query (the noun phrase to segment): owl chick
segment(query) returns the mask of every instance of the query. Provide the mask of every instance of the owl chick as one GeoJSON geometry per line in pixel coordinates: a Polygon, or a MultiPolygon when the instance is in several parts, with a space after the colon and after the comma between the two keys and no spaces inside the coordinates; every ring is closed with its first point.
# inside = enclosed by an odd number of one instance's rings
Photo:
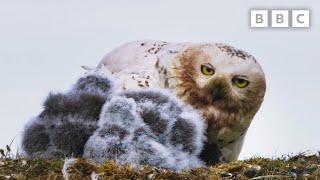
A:
{"type": "Polygon", "coordinates": [[[213,43],[171,43],[160,41],[137,41],[122,45],[106,55],[99,64],[98,67],[103,67],[105,71],[111,73],[117,77],[115,88],[117,92],[146,88],[163,88],[168,89],[180,98],[184,102],[191,105],[201,113],[206,121],[207,125],[207,141],[200,157],[208,164],[212,164],[219,161],[231,161],[236,160],[241,150],[245,135],[251,122],[263,101],[266,88],[265,76],[262,69],[259,64],[253,56],[241,50],[225,44],[213,43]]]}
{"type": "Polygon", "coordinates": [[[44,103],[44,110],[36,117],[29,122],[24,129],[21,145],[25,155],[31,157],[43,157],[47,158],[72,156],[77,157],[82,157],[84,146],[89,138],[98,127],[98,122],[101,110],[104,104],[111,96],[112,85],[111,81],[102,74],[101,75],[95,74],[96,75],[89,74],[84,77],[80,78],[69,92],[65,93],[50,94],[44,103]]]}
{"type": "Polygon", "coordinates": [[[84,150],[84,157],[94,159],[99,162],[103,162],[106,160],[114,160],[121,164],[130,163],[136,165],[142,165],[146,164],[157,167],[178,170],[188,169],[203,166],[203,162],[198,157],[203,147],[204,133],[205,128],[204,123],[200,115],[191,107],[182,103],[172,95],[162,90],[141,90],[139,91],[131,91],[111,98],[104,106],[101,112],[99,123],[99,127],[86,143],[84,150]]]}

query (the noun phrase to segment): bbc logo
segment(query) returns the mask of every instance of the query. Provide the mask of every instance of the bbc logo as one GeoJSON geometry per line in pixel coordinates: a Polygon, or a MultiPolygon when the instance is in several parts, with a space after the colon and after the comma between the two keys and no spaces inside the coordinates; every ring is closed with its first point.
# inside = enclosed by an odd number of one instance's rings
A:
{"type": "Polygon", "coordinates": [[[291,27],[298,28],[306,28],[310,26],[310,10],[290,10],[292,11],[286,10],[271,10],[271,18],[269,14],[270,10],[252,10],[250,11],[251,27],[255,28],[259,28],[270,27],[270,23],[272,28],[273,27],[278,28],[283,28],[291,26],[291,27]]]}

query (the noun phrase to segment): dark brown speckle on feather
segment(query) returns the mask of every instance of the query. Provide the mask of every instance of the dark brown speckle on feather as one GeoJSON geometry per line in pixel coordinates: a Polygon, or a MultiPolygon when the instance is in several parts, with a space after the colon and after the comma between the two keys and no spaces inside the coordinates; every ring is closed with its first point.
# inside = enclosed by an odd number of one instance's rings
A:
{"type": "Polygon", "coordinates": [[[256,61],[254,57],[246,52],[239,49],[237,49],[231,46],[223,44],[218,44],[220,43],[216,44],[219,49],[224,52],[225,52],[232,57],[235,56],[240,58],[244,60],[251,58],[256,64],[256,61]]]}

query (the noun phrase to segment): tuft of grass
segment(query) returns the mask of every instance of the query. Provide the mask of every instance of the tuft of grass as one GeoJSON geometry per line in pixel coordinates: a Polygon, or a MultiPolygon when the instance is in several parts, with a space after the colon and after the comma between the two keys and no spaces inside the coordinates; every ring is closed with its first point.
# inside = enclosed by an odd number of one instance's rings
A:
{"type": "Polygon", "coordinates": [[[289,157],[283,157],[274,159],[258,157],[251,158],[246,160],[227,163],[221,163],[213,166],[202,168],[198,168],[186,171],[179,172],[147,166],[136,167],[129,164],[120,165],[113,161],[109,161],[99,164],[89,160],[81,159],[77,159],[67,167],[67,174],[63,174],[62,170],[65,163],[64,159],[46,159],[38,158],[34,159],[22,158],[9,158],[5,156],[8,150],[4,150],[4,157],[1,151],[0,164],[0,179],[62,179],[68,177],[68,179],[141,179],[214,179],[300,179],[320,179],[320,158],[319,154],[310,155],[300,154],[289,157]]]}

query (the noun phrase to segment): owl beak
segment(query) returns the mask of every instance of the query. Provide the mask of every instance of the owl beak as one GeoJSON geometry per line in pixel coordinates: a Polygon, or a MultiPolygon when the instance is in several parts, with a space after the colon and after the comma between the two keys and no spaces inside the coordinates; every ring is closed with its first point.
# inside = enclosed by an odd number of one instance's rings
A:
{"type": "Polygon", "coordinates": [[[215,102],[220,100],[223,99],[227,98],[228,94],[229,94],[228,89],[229,89],[229,85],[227,81],[227,78],[223,77],[218,77],[214,79],[211,84],[211,91],[212,101],[215,102]]]}
{"type": "Polygon", "coordinates": [[[223,92],[223,89],[222,88],[218,86],[219,87],[214,87],[214,88],[211,93],[212,97],[212,100],[213,102],[223,99],[225,95],[223,92]]]}

